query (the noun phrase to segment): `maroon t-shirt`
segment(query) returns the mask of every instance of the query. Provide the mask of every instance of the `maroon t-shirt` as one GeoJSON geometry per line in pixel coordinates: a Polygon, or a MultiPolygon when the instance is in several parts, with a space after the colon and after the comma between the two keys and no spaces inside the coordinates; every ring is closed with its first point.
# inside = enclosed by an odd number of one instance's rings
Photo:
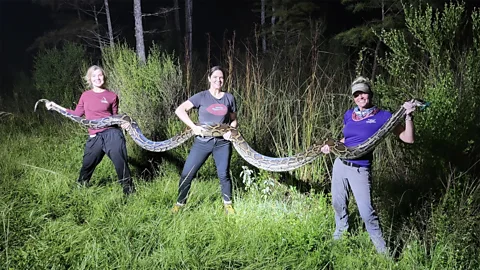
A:
{"type": "MultiPolygon", "coordinates": [[[[92,90],[88,90],[83,93],[80,98],[75,110],[66,109],[68,112],[77,116],[81,117],[85,115],[85,118],[89,120],[93,120],[102,118],[118,114],[118,106],[119,102],[118,97],[115,93],[108,90],[98,93],[92,90]]],[[[88,129],[89,134],[93,135],[109,128],[104,128],[102,129],[88,129]]]]}

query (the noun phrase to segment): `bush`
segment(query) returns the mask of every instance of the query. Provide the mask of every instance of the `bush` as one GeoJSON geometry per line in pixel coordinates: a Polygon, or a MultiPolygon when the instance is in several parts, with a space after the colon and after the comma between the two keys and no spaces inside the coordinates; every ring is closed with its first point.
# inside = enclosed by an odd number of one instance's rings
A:
{"type": "Polygon", "coordinates": [[[64,106],[69,107],[78,99],[83,87],[82,76],[86,69],[89,60],[86,55],[86,49],[82,46],[70,43],[66,43],[62,48],[45,49],[39,52],[35,58],[34,67],[33,78],[35,86],[41,93],[42,97],[53,101],[64,106]]]}

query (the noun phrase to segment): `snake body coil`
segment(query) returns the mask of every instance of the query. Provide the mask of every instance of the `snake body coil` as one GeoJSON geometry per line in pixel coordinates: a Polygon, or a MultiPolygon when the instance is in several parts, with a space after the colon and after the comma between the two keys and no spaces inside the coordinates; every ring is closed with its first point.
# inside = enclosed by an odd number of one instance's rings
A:
{"type": "MultiPolygon", "coordinates": [[[[320,150],[324,144],[328,144],[332,153],[341,158],[350,159],[358,158],[371,151],[379,144],[386,134],[390,132],[400,121],[405,115],[405,110],[402,106],[376,133],[364,142],[354,147],[347,147],[338,140],[327,139],[320,143],[313,144],[304,151],[289,157],[271,157],[260,154],[250,147],[237,129],[225,124],[201,124],[204,129],[203,135],[217,137],[231,131],[231,139],[235,149],[241,157],[254,166],[261,169],[278,172],[294,170],[311,162],[323,154],[320,150]]],[[[164,141],[152,141],[145,137],[137,123],[129,116],[125,114],[114,115],[96,120],[89,120],[74,115],[52,102],[52,110],[56,111],[66,117],[88,128],[98,129],[126,123],[130,123],[130,127],[126,130],[135,143],[146,150],[154,152],[163,152],[179,146],[189,139],[194,136],[192,130],[188,128],[184,131],[164,141]]],[[[424,107],[428,105],[422,101],[414,100],[414,104],[419,107],[424,107]]],[[[39,102],[49,102],[49,100],[41,99],[35,105],[35,111],[39,102]]]]}

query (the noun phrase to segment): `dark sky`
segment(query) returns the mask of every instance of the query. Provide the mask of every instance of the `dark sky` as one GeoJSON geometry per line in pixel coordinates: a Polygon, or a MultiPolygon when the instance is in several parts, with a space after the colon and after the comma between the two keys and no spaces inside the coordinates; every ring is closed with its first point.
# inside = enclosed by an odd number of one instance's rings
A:
{"type": "MultiPolygon", "coordinates": [[[[30,73],[34,52],[25,51],[36,38],[55,28],[52,11],[48,8],[36,4],[32,4],[32,0],[0,0],[0,30],[1,34],[0,49],[0,59],[2,64],[0,82],[0,90],[10,83],[14,73],[20,70],[30,73]]],[[[210,33],[212,40],[212,46],[220,47],[224,36],[229,39],[235,29],[237,44],[250,36],[255,24],[260,22],[259,14],[253,12],[254,4],[260,0],[194,0],[193,23],[193,35],[194,47],[202,53],[207,44],[206,33],[210,33]]],[[[320,7],[318,15],[326,18],[328,27],[326,35],[350,28],[356,22],[362,22],[362,18],[356,17],[346,11],[340,0],[315,0],[320,7]]],[[[122,35],[134,46],[133,19],[133,0],[109,0],[113,23],[116,30],[122,30],[122,35]]],[[[148,13],[156,11],[160,7],[167,7],[172,5],[173,0],[141,0],[143,12],[148,13]]],[[[144,21],[144,30],[151,30],[156,27],[163,27],[160,19],[148,17],[144,21]]],[[[480,6],[480,0],[466,0],[467,6],[480,6]]],[[[179,0],[181,9],[184,7],[184,0],[179,0]]],[[[182,17],[181,21],[183,25],[183,10],[181,11],[182,17]]]]}
{"type": "MultiPolygon", "coordinates": [[[[55,28],[52,11],[47,7],[43,7],[37,4],[32,4],[30,0],[0,0],[0,29],[1,33],[0,56],[2,66],[0,84],[0,89],[11,86],[12,78],[16,72],[21,70],[29,74],[32,68],[33,55],[36,51],[26,51],[36,38],[55,28]]],[[[206,34],[209,33],[212,39],[212,46],[220,47],[224,36],[230,39],[235,29],[237,42],[242,42],[253,30],[255,23],[259,22],[259,15],[252,11],[254,0],[194,0],[193,7],[193,35],[194,47],[201,51],[206,47],[207,41],[206,34]]],[[[109,0],[114,27],[121,28],[123,34],[128,41],[134,42],[133,23],[133,0],[109,0]]],[[[348,23],[348,17],[342,17],[345,12],[339,0],[317,0],[323,10],[322,14],[327,14],[331,21],[330,25],[337,27],[346,27],[348,23]]],[[[172,0],[142,0],[142,11],[146,13],[154,12],[160,7],[171,6],[172,0]]],[[[148,27],[158,27],[160,19],[149,17],[144,20],[144,30],[152,30],[148,27]]],[[[184,8],[184,1],[180,0],[180,8],[184,8]]],[[[182,16],[181,21],[183,25],[183,10],[181,10],[182,16]]]]}

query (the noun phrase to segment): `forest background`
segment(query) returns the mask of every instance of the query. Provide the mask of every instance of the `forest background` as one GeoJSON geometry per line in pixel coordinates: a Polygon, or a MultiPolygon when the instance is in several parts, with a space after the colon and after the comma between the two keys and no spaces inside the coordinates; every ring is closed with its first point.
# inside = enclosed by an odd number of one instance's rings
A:
{"type": "Polygon", "coordinates": [[[217,1],[33,0],[20,2],[4,1],[1,6],[2,34],[2,69],[0,99],[1,184],[0,217],[2,221],[0,255],[3,269],[110,269],[115,268],[128,269],[260,269],[380,269],[475,269],[480,267],[479,254],[479,142],[480,18],[477,1],[410,0],[400,1],[377,0],[311,1],[273,0],[252,1],[217,1]],[[352,226],[349,236],[337,243],[331,240],[334,222],[328,194],[333,156],[323,156],[303,167],[287,173],[272,173],[253,168],[234,152],[231,171],[235,189],[236,216],[223,216],[214,162],[210,159],[199,172],[186,209],[177,216],[168,211],[175,201],[179,174],[192,142],[167,152],[155,153],[143,151],[127,137],[130,166],[134,169],[138,192],[130,198],[123,198],[111,162],[106,158],[96,170],[91,187],[84,189],[75,186],[86,136],[85,129],[57,114],[32,108],[38,99],[46,98],[66,107],[73,107],[86,87],[82,80],[86,67],[98,63],[106,69],[110,88],[121,96],[120,110],[132,116],[148,138],[157,141],[169,138],[186,128],[173,114],[174,108],[191,95],[207,87],[206,74],[210,66],[220,64],[228,70],[225,88],[237,98],[240,131],[252,147],[262,154],[280,157],[292,155],[327,137],[341,138],[343,112],[353,106],[348,87],[355,76],[362,75],[372,79],[376,105],[395,112],[405,100],[419,98],[430,102],[431,106],[415,114],[416,140],[413,145],[402,144],[394,136],[387,136],[375,152],[373,195],[393,258],[376,255],[351,199],[352,226]],[[23,27],[18,21],[14,7],[35,19],[47,13],[47,19],[36,25],[25,16],[28,37],[17,31],[23,27]]]}

